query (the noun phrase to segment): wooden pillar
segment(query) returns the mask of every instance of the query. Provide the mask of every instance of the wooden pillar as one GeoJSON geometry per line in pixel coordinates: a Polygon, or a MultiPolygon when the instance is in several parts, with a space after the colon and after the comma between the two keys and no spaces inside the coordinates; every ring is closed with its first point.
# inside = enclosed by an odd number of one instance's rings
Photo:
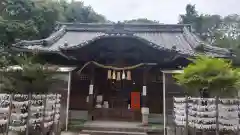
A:
{"type": "Polygon", "coordinates": [[[14,94],[11,94],[9,97],[9,108],[7,116],[7,120],[6,133],[4,134],[8,135],[9,131],[9,127],[11,123],[11,120],[10,120],[12,112],[13,105],[12,101],[13,101],[14,94]]]}
{"type": "Polygon", "coordinates": [[[143,81],[142,94],[142,107],[147,107],[147,71],[148,70],[144,69],[143,77],[143,81]]]}
{"type": "Polygon", "coordinates": [[[92,115],[93,111],[94,99],[94,69],[95,68],[91,67],[91,78],[89,88],[89,92],[88,107],[88,120],[93,120],[94,118],[93,117],[93,113],[92,115]]]}
{"type": "Polygon", "coordinates": [[[32,95],[30,92],[28,95],[28,103],[27,108],[28,106],[27,110],[28,114],[26,121],[26,127],[27,125],[25,134],[28,135],[29,135],[29,129],[30,125],[29,121],[32,115],[31,112],[32,114],[31,110],[31,106],[32,102],[31,104],[32,96],[32,95]]]}
{"type": "Polygon", "coordinates": [[[185,99],[185,111],[186,117],[185,130],[185,135],[186,135],[190,134],[188,132],[189,130],[188,121],[189,123],[188,118],[188,97],[186,94],[185,99]]]}
{"type": "Polygon", "coordinates": [[[216,135],[219,135],[219,110],[218,106],[219,102],[219,97],[218,95],[215,99],[216,113],[216,135]]]}
{"type": "Polygon", "coordinates": [[[164,124],[164,135],[166,135],[166,76],[164,72],[162,72],[163,74],[162,73],[163,79],[163,110],[164,124]]]}
{"type": "Polygon", "coordinates": [[[66,114],[66,118],[65,123],[66,121],[65,127],[65,131],[68,131],[69,115],[69,111],[70,99],[71,83],[72,79],[71,81],[72,77],[72,73],[70,70],[68,77],[68,84],[67,99],[66,114]]]}
{"type": "Polygon", "coordinates": [[[141,110],[142,116],[142,124],[144,125],[148,125],[148,121],[149,109],[147,105],[147,75],[148,71],[145,67],[143,74],[143,80],[142,95],[142,106],[141,110]]]}

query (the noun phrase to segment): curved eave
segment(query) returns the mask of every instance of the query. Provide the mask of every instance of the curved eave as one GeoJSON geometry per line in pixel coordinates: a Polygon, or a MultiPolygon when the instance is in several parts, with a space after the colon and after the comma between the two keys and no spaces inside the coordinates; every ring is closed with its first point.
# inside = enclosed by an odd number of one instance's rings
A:
{"type": "Polygon", "coordinates": [[[106,34],[104,35],[99,36],[87,41],[74,46],[69,47],[67,46],[62,47],[61,45],[59,48],[59,50],[63,51],[61,52],[73,50],[80,49],[83,47],[85,47],[100,39],[111,38],[116,38],[123,37],[132,38],[138,40],[155,49],[161,51],[166,51],[166,52],[179,54],[187,57],[190,56],[195,56],[195,52],[189,53],[187,53],[181,50],[171,49],[166,48],[160,45],[158,45],[154,43],[140,37],[132,35],[120,34],[113,34],[115,35],[111,34],[111,35],[106,34]]]}
{"type": "Polygon", "coordinates": [[[203,45],[203,50],[201,51],[205,52],[202,54],[209,55],[210,53],[210,57],[212,53],[213,55],[218,56],[224,58],[228,58],[232,56],[231,52],[229,52],[231,51],[225,48],[221,48],[216,46],[213,46],[208,43],[201,40],[198,36],[191,32],[186,28],[184,28],[183,31],[183,33],[186,39],[192,47],[192,48],[196,50],[199,46],[203,45]]]}
{"type": "MultiPolygon", "coordinates": [[[[68,73],[76,69],[78,67],[73,67],[59,66],[60,67],[52,66],[45,66],[43,67],[47,69],[48,68],[57,68],[55,72],[58,73],[56,72],[64,73],[68,73]]],[[[12,65],[14,66],[9,66],[5,68],[7,69],[0,69],[0,71],[4,71],[11,72],[11,71],[24,70],[22,69],[24,68],[19,65],[12,65]]]]}
{"type": "Polygon", "coordinates": [[[15,51],[21,52],[25,52],[34,53],[34,52],[41,53],[59,53],[60,51],[53,50],[49,50],[41,48],[31,49],[21,47],[13,46],[10,48],[15,51]]]}
{"type": "Polygon", "coordinates": [[[36,40],[29,41],[27,40],[22,40],[12,45],[14,47],[18,48],[22,48],[28,46],[35,46],[33,45],[37,46],[35,45],[42,46],[50,46],[62,37],[66,32],[66,26],[61,26],[63,27],[59,28],[59,30],[55,32],[48,37],[44,39],[36,40]]]}
{"type": "Polygon", "coordinates": [[[65,58],[65,59],[70,60],[76,60],[74,59],[73,59],[67,56],[60,51],[51,51],[43,49],[39,49],[35,50],[24,48],[15,47],[11,47],[12,50],[15,51],[22,52],[31,53],[46,54],[53,54],[58,55],[65,58]]]}

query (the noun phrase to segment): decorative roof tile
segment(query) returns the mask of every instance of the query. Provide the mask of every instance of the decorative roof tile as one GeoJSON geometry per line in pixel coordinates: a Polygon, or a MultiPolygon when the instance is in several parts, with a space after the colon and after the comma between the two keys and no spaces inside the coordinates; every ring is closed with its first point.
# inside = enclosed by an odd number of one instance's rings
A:
{"type": "Polygon", "coordinates": [[[53,44],[52,45],[50,48],[52,50],[58,50],[60,46],[61,47],[65,47],[63,46],[66,41],[68,43],[68,47],[76,46],[77,45],[81,43],[87,42],[91,40],[96,37],[104,35],[104,33],[98,32],[80,32],[82,33],[77,32],[73,32],[69,31],[71,32],[67,32],[63,37],[53,44]]]}

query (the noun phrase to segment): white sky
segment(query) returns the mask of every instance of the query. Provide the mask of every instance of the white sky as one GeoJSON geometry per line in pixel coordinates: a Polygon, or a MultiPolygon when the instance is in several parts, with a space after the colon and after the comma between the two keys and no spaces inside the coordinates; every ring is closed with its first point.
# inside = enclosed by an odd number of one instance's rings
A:
{"type": "Polygon", "coordinates": [[[106,18],[112,21],[119,21],[140,18],[147,18],[152,20],[156,20],[162,23],[177,23],[177,22],[179,18],[179,14],[181,14],[185,13],[185,7],[188,3],[195,4],[196,4],[196,8],[200,13],[213,14],[219,14],[223,16],[225,16],[231,14],[240,14],[240,10],[239,6],[240,4],[240,0],[81,0],[84,1],[85,5],[91,5],[95,11],[101,14],[106,16],[106,18]]]}

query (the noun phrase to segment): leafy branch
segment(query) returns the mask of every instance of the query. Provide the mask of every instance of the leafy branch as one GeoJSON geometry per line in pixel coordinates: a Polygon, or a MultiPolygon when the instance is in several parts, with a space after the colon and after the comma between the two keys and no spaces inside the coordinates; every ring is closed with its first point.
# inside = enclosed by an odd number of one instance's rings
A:
{"type": "Polygon", "coordinates": [[[177,83],[185,87],[186,88],[186,92],[191,95],[197,95],[201,94],[202,90],[206,90],[209,95],[212,96],[217,96],[215,95],[224,96],[233,96],[237,94],[239,88],[240,78],[239,70],[232,67],[231,62],[228,61],[223,59],[217,58],[212,58],[204,56],[200,56],[195,59],[193,59],[193,63],[189,65],[184,69],[184,73],[175,75],[174,77],[177,81],[177,83]]]}

